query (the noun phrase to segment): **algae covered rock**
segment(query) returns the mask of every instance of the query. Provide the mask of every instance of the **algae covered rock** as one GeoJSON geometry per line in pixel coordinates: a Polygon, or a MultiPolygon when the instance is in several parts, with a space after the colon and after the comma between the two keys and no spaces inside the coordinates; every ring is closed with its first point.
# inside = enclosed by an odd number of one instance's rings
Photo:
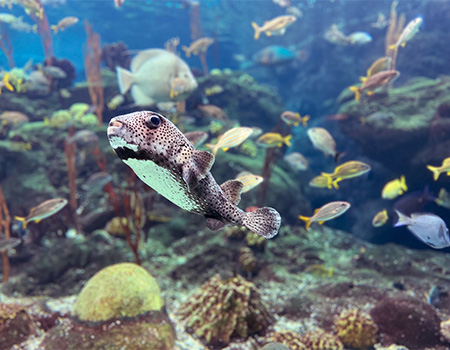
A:
{"type": "Polygon", "coordinates": [[[124,317],[134,317],[150,311],[160,311],[164,305],[157,282],[145,269],[135,264],[129,263],[121,263],[104,268],[92,277],[84,287],[78,297],[73,310],[73,316],[77,317],[80,321],[93,322],[106,321],[112,319],[124,317]]]}
{"type": "Polygon", "coordinates": [[[14,345],[22,342],[27,339],[31,335],[36,334],[37,329],[30,316],[23,306],[15,304],[6,304],[0,303],[0,349],[8,349],[14,345]]]}
{"type": "Polygon", "coordinates": [[[64,320],[61,324],[48,332],[42,344],[46,350],[106,350],[110,349],[137,350],[169,350],[174,348],[175,338],[175,331],[166,313],[158,284],[154,278],[143,268],[131,263],[122,263],[106,267],[93,276],[79,294],[72,313],[73,318],[64,320]]]}
{"type": "Polygon", "coordinates": [[[439,342],[440,322],[439,317],[434,308],[425,302],[416,298],[407,296],[399,297],[387,297],[378,302],[375,307],[371,310],[370,315],[378,327],[382,337],[387,342],[395,343],[416,349],[432,346],[439,342]]]}
{"type": "Polygon", "coordinates": [[[202,286],[183,304],[180,310],[180,318],[186,321],[186,325],[189,330],[198,337],[203,339],[208,345],[225,345],[229,343],[231,338],[246,338],[250,335],[264,331],[273,321],[273,318],[262,301],[259,293],[254,284],[239,276],[234,277],[226,280],[222,280],[219,275],[215,275],[202,286]]]}

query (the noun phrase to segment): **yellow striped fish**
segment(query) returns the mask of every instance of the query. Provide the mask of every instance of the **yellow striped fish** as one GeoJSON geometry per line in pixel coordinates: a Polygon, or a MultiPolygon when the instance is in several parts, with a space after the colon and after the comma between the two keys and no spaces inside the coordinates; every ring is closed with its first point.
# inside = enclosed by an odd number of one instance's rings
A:
{"type": "Polygon", "coordinates": [[[342,201],[331,202],[326,204],[320,208],[316,209],[313,216],[309,217],[299,215],[299,219],[300,219],[306,222],[306,230],[308,230],[310,226],[313,222],[318,222],[319,224],[323,224],[323,222],[333,219],[341,215],[347,211],[351,207],[350,203],[342,201]]]}
{"type": "Polygon", "coordinates": [[[239,173],[235,179],[241,181],[244,185],[241,191],[241,193],[243,193],[247,192],[260,184],[264,180],[262,176],[256,175],[246,171],[242,171],[244,172],[239,173]]]}
{"type": "Polygon", "coordinates": [[[207,147],[210,148],[214,156],[215,156],[218,150],[222,149],[226,152],[230,148],[238,146],[248,138],[252,133],[254,129],[247,127],[236,127],[229,130],[222,135],[218,137],[218,142],[214,145],[210,144],[206,144],[207,147]]]}

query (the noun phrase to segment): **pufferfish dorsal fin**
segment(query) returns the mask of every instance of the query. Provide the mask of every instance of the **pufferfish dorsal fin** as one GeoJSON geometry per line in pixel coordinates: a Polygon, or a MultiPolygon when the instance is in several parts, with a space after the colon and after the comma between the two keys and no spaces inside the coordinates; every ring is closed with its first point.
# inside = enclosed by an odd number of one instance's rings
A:
{"type": "Polygon", "coordinates": [[[182,168],[182,173],[183,179],[190,189],[195,188],[198,184],[198,182],[204,178],[210,170],[213,164],[215,159],[213,154],[206,151],[194,150],[189,161],[185,162],[182,168]]]}
{"type": "Polygon", "coordinates": [[[231,202],[235,205],[236,205],[240,202],[241,196],[241,192],[244,186],[244,184],[239,180],[229,180],[225,182],[220,186],[222,190],[231,202]]]}

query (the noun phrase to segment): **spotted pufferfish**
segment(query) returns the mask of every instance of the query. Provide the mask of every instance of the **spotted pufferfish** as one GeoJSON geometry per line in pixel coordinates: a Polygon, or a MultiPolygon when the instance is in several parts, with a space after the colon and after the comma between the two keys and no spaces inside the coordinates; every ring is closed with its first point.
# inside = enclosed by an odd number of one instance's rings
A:
{"type": "Polygon", "coordinates": [[[215,159],[212,153],[195,149],[179,129],[170,121],[160,114],[150,111],[140,111],[111,118],[107,131],[110,144],[120,159],[133,170],[142,181],[170,201],[186,211],[205,216],[208,228],[218,230],[228,225],[237,225],[244,226],[259,235],[270,239],[277,234],[281,223],[281,217],[275,209],[267,207],[263,207],[251,212],[246,212],[238,208],[243,183],[238,180],[229,180],[219,186],[210,171],[215,159]]]}

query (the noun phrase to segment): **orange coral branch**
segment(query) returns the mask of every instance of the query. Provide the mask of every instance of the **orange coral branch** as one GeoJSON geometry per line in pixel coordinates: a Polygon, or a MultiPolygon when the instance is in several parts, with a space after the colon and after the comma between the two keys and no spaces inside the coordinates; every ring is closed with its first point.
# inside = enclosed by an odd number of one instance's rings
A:
{"type": "Polygon", "coordinates": [[[100,36],[99,34],[94,32],[92,27],[86,19],[84,25],[87,36],[87,40],[83,50],[85,71],[88,84],[89,93],[91,101],[95,108],[95,112],[97,116],[99,127],[102,123],[102,115],[104,107],[104,91],[101,73],[101,59],[100,36]]]}
{"type": "MultiPolygon", "coordinates": [[[[69,143],[66,139],[65,146],[66,168],[67,168],[69,189],[70,193],[69,204],[76,229],[79,231],[77,216],[76,212],[78,207],[77,197],[76,180],[76,142],[69,143]]],[[[72,137],[75,131],[72,125],[69,130],[68,138],[72,137]]]]}
{"type": "MultiPolygon", "coordinates": [[[[3,232],[6,239],[10,237],[10,227],[11,219],[7,205],[0,185],[0,233],[3,232]]],[[[9,277],[9,273],[10,269],[9,259],[6,251],[2,251],[3,269],[3,282],[7,281],[9,277]]]]}
{"type": "Polygon", "coordinates": [[[0,23],[0,49],[4,54],[7,58],[10,69],[12,69],[15,65],[13,57],[13,48],[8,35],[5,25],[2,23],[0,23]]]}
{"type": "Polygon", "coordinates": [[[45,60],[51,64],[51,58],[54,57],[53,45],[51,32],[47,16],[45,11],[42,5],[39,0],[35,1],[40,4],[41,11],[39,16],[33,13],[30,13],[30,16],[35,23],[37,24],[39,33],[43,47],[45,60]]]}

